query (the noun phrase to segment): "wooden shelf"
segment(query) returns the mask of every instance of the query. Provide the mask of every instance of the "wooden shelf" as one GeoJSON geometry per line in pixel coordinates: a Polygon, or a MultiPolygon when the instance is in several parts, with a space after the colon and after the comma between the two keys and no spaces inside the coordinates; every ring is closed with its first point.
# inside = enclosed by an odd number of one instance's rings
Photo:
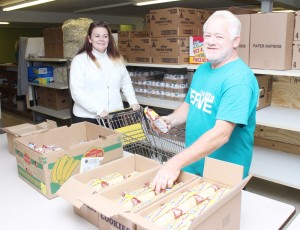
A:
{"type": "Polygon", "coordinates": [[[69,59],[61,58],[27,58],[26,61],[37,62],[65,62],[69,59]]]}
{"type": "Polygon", "coordinates": [[[255,146],[253,156],[250,172],[253,176],[266,180],[284,185],[298,189],[300,189],[300,181],[299,177],[300,173],[300,156],[298,155],[270,149],[257,146],[255,146]]]}
{"type": "Polygon", "coordinates": [[[70,110],[69,109],[61,110],[55,110],[51,109],[41,106],[34,106],[27,108],[33,111],[53,117],[58,118],[64,120],[66,120],[71,118],[70,114],[70,110]]]}
{"type": "Polygon", "coordinates": [[[65,83],[60,83],[52,82],[54,83],[41,84],[30,82],[29,81],[28,85],[42,87],[48,88],[59,89],[67,89],[69,88],[67,84],[65,83]]]}

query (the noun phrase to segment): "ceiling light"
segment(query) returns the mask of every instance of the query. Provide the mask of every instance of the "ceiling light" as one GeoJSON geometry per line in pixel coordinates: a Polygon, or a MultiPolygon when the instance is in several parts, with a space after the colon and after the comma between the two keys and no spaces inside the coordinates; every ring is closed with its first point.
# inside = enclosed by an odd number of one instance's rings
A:
{"type": "Polygon", "coordinates": [[[0,24],[6,25],[10,23],[8,22],[0,22],[0,24]]]}
{"type": "Polygon", "coordinates": [[[182,1],[180,0],[151,0],[153,1],[148,1],[138,2],[134,5],[139,6],[141,6],[153,4],[165,3],[169,2],[178,1],[182,1]]]}
{"type": "Polygon", "coordinates": [[[3,11],[10,11],[18,9],[27,7],[31,6],[45,3],[54,1],[56,0],[37,0],[33,1],[28,1],[22,2],[18,4],[10,5],[6,5],[8,6],[3,7],[3,11]]]}
{"type": "Polygon", "coordinates": [[[133,2],[124,2],[126,3],[121,3],[115,4],[105,5],[97,7],[90,8],[74,11],[74,13],[78,13],[92,11],[104,9],[111,8],[119,7],[128,5],[132,5],[135,3],[133,2]]]}

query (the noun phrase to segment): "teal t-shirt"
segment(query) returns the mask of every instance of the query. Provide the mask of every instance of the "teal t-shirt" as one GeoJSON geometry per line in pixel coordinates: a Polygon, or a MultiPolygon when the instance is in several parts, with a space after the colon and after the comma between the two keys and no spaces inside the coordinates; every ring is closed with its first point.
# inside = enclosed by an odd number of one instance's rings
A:
{"type": "MultiPolygon", "coordinates": [[[[257,81],[252,71],[240,58],[216,69],[212,69],[210,63],[205,63],[199,66],[194,75],[185,102],[189,103],[189,109],[186,124],[186,145],[187,147],[194,143],[197,139],[210,129],[214,127],[216,120],[224,120],[237,124],[228,142],[208,156],[210,157],[244,166],[244,178],[248,175],[252,157],[254,138],[254,134],[256,119],[256,108],[259,90],[257,81]]],[[[198,175],[203,176],[204,158],[183,168],[184,171],[190,172],[198,175]]]]}

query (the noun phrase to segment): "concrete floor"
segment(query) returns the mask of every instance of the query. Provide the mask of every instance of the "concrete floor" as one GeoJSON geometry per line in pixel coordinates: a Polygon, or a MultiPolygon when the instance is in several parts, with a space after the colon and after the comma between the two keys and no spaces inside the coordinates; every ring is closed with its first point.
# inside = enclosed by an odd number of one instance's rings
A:
{"type": "MultiPolygon", "coordinates": [[[[286,203],[292,205],[296,208],[296,213],[282,229],[287,229],[289,225],[292,221],[300,212],[300,190],[274,183],[257,178],[253,177],[247,185],[246,190],[266,197],[286,203]]],[[[26,123],[33,123],[32,120],[25,119],[22,117],[17,116],[13,114],[2,111],[2,117],[0,120],[0,128],[3,127],[11,126],[26,123]]],[[[264,228],[260,230],[265,230],[264,228]]],[[[300,175],[299,178],[300,180],[300,175]]],[[[259,230],[261,229],[256,229],[259,230]]]]}

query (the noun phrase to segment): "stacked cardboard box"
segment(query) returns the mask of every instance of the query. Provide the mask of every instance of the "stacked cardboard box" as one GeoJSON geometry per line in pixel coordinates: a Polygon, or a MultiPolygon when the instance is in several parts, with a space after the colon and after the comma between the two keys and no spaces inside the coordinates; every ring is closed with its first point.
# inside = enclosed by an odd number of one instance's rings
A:
{"type": "Polygon", "coordinates": [[[25,181],[35,189],[49,199],[57,197],[56,192],[69,177],[76,174],[81,171],[87,157],[96,157],[101,165],[113,160],[117,159],[123,156],[122,139],[122,135],[115,131],[93,124],[85,122],[74,124],[69,127],[65,126],[48,130],[47,132],[25,136],[14,139],[14,145],[16,150],[16,154],[18,173],[19,177],[25,181]],[[48,149],[48,151],[41,151],[40,147],[48,149]]]}
{"type": "Polygon", "coordinates": [[[300,11],[296,11],[295,14],[295,26],[294,33],[293,50],[292,65],[292,69],[300,69],[300,11]]]}
{"type": "Polygon", "coordinates": [[[264,108],[271,105],[272,93],[272,81],[273,77],[270,75],[256,75],[256,78],[258,82],[260,92],[259,95],[257,106],[257,110],[264,108]]]}
{"type": "Polygon", "coordinates": [[[38,105],[48,108],[56,110],[61,110],[68,109],[70,106],[69,92],[68,89],[58,89],[42,87],[36,87],[37,95],[37,101],[38,105]]]}
{"type": "Polygon", "coordinates": [[[64,58],[63,49],[63,34],[61,26],[56,28],[45,28],[43,31],[44,40],[45,52],[45,57],[48,58],[64,58]]]}

